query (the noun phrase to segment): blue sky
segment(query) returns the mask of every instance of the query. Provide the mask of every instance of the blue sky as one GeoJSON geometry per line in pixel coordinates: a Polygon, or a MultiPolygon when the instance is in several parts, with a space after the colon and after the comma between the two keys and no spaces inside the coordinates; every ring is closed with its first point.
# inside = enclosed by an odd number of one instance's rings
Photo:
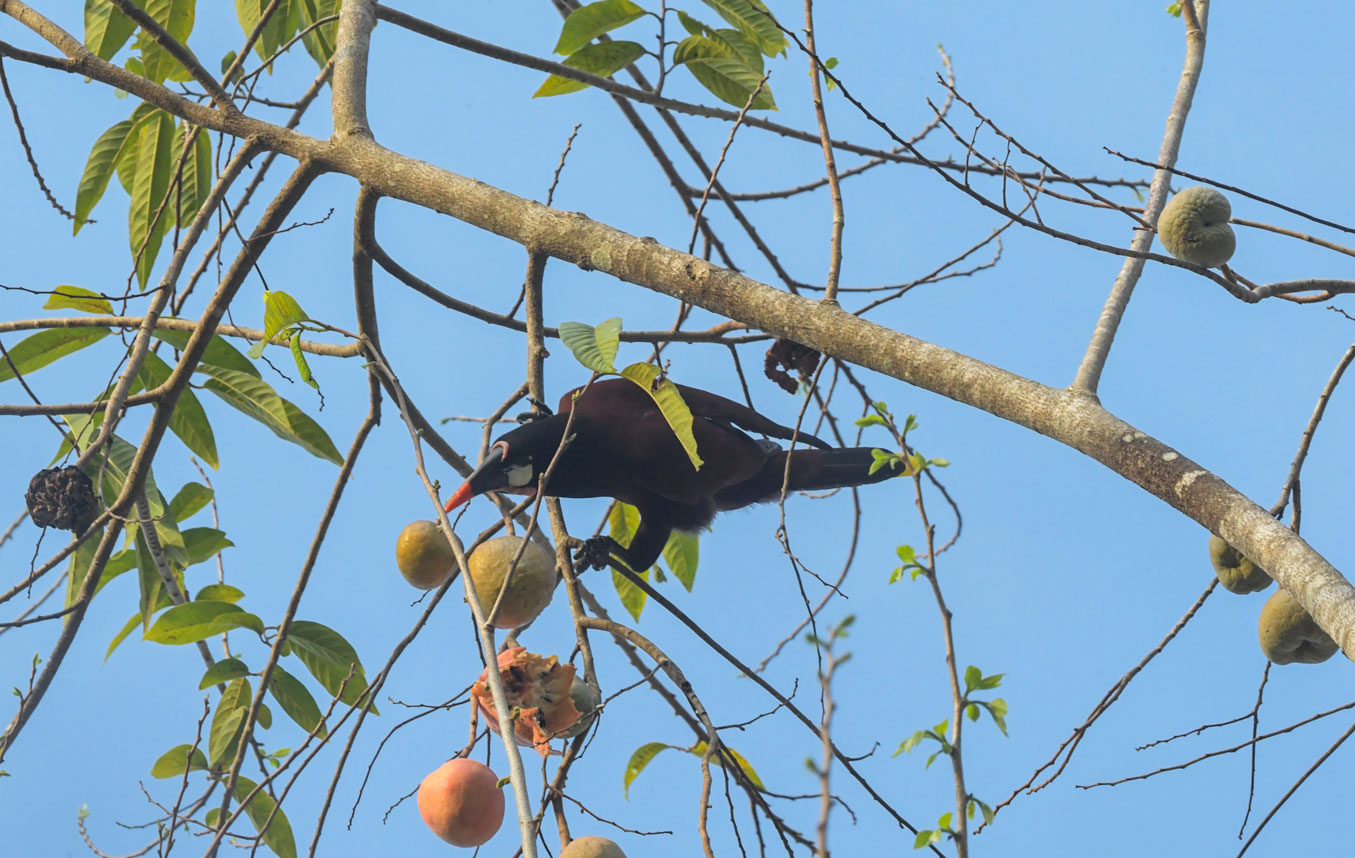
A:
{"type": "MultiPolygon", "coordinates": [[[[985,720],[965,730],[968,789],[993,805],[1026,780],[1112,686],[1162,638],[1210,581],[1205,531],[1076,451],[927,392],[862,371],[873,396],[921,423],[912,440],[924,454],[953,462],[940,476],[964,512],[964,536],[939,562],[962,664],[1005,675],[1009,739],[985,720]]],[[[1182,26],[1157,4],[1058,3],[1016,14],[1004,4],[821,4],[817,38],[854,94],[905,135],[922,126],[939,100],[937,43],[952,56],[960,91],[1006,131],[1072,175],[1141,176],[1101,147],[1153,159],[1181,68],[1182,26]]],[[[1236,854],[1250,768],[1246,752],[1138,783],[1086,791],[1073,787],[1151,770],[1247,739],[1245,723],[1137,753],[1134,747],[1250,711],[1265,662],[1256,645],[1255,618],[1265,597],[1219,593],[1088,734],[1062,778],[1039,794],[1019,797],[972,845],[977,854],[1236,854]]],[[[1315,400],[1355,327],[1321,305],[1243,304],[1188,271],[1149,264],[1124,321],[1100,390],[1105,407],[1216,472],[1265,507],[1274,503],[1315,400]]],[[[663,176],[608,97],[595,91],[533,101],[541,74],[439,46],[383,23],[372,37],[370,124],[384,146],[543,202],[568,133],[581,122],[554,205],[684,249],[692,226],[663,176]]],[[[133,575],[99,594],[56,682],[4,765],[0,819],[14,854],[86,854],[75,821],[82,805],[93,842],[112,855],[142,847],[148,832],[119,828],[156,817],[138,785],[172,803],[173,787],[148,775],[159,754],[192,738],[202,709],[197,652],[130,639],[105,662],[107,643],[137,606],[133,575]]],[[[1354,222],[1349,172],[1340,168],[1350,118],[1328,94],[1348,89],[1351,10],[1335,2],[1279,6],[1245,1],[1218,7],[1179,165],[1342,223],[1354,222]]],[[[836,687],[835,738],[870,779],[913,824],[928,828],[953,805],[949,766],[891,753],[903,738],[946,717],[950,706],[936,606],[923,582],[887,584],[897,545],[923,543],[909,482],[864,488],[862,537],[845,593],[822,617],[858,616],[836,687]]],[[[1008,229],[996,269],[919,288],[871,318],[1054,386],[1069,384],[1120,260],[1018,228],[1008,229]]],[[[434,515],[413,468],[409,436],[390,406],[357,466],[298,615],[340,629],[373,673],[423,611],[393,566],[393,541],[405,523],[434,515]]],[[[203,393],[222,456],[215,474],[228,581],[247,592],[245,607],[277,622],[338,472],[203,393]]],[[[615,699],[567,791],[599,815],[654,837],[623,833],[570,810],[573,833],[611,835],[633,856],[698,855],[695,822],[701,775],[695,757],[661,754],[622,796],[622,770],[632,750],[647,742],[692,743],[691,733],[657,699],[635,690],[615,699]]],[[[889,166],[846,181],[845,286],[909,281],[969,247],[1001,222],[921,168],[889,166]]],[[[519,336],[450,314],[378,273],[377,294],[387,355],[416,403],[430,416],[486,415],[524,378],[519,336]]],[[[771,506],[723,514],[701,541],[701,567],[690,595],[670,579],[664,593],[741,658],[758,663],[805,614],[771,506]]],[[[349,830],[348,814],[378,742],[408,711],[382,698],[382,717],[367,721],[341,778],[317,854],[438,853],[410,802],[385,810],[466,741],[465,707],[422,719],[396,733],[381,752],[349,830]]],[[[41,199],[10,126],[0,136],[5,173],[0,283],[40,290],[67,283],[118,294],[127,276],[126,199],[115,183],[80,236],[41,199]]],[[[457,297],[505,311],[522,283],[522,248],[400,201],[382,202],[377,236],[402,265],[457,297]]],[[[319,179],[292,219],[325,222],[281,236],[261,262],[270,286],[293,294],[312,316],[351,330],[351,179],[319,179]]],[[[101,85],[10,61],[4,66],[47,181],[69,208],[92,140],[133,108],[101,85]]],[[[1355,555],[1348,518],[1353,408],[1344,388],[1334,396],[1303,475],[1303,535],[1339,569],[1355,555]]],[[[451,593],[394,669],[383,694],[406,703],[440,703],[471,682],[482,668],[465,606],[451,593]]],[[[670,326],[676,308],[658,295],[553,261],[546,271],[547,322],[623,317],[628,330],[670,326]]],[[[653,604],[637,626],[679,663],[719,725],[743,722],[775,705],[653,604]]],[[[1331,820],[1352,798],[1343,748],[1266,827],[1251,855],[1331,850],[1331,820]]],[[[400,6],[451,29],[538,56],[548,56],[561,26],[550,4],[421,3],[400,6]]],[[[784,265],[801,280],[821,282],[827,269],[830,202],[823,192],[747,207],[784,265]]],[[[742,128],[720,176],[731,191],[767,190],[814,180],[824,169],[818,147],[742,128]]],[[[783,712],[726,735],[776,793],[815,793],[804,759],[820,755],[815,737],[783,712]]],[[[366,376],[358,360],[314,359],[326,406],[306,387],[263,371],[346,450],[366,409],[366,376]]],[[[1340,658],[1321,665],[1272,668],[1261,715],[1263,733],[1349,701],[1340,658]]],[[[1344,712],[1259,746],[1251,828],[1349,723],[1344,712]]],[[[1342,256],[1241,227],[1234,267],[1255,281],[1350,275],[1342,256]]],[[[809,568],[832,577],[844,559],[851,503],[844,497],[787,502],[790,537],[809,568]]],[[[13,520],[28,480],[55,452],[57,434],[43,420],[5,418],[1,521],[13,520]]],[[[911,844],[839,769],[833,785],[857,816],[835,812],[830,837],[839,855],[911,844]]],[[[116,355],[113,337],[32,376],[43,402],[86,400],[102,388],[116,355]]],[[[665,352],[676,380],[739,398],[727,350],[675,345],[665,352]]],[[[336,740],[306,770],[285,805],[303,851],[338,760],[336,740]]],[[[34,653],[46,654],[58,631],[51,622],[0,634],[0,686],[24,686],[34,653]]],[[[812,129],[804,58],[770,60],[780,123],[812,129]]],[[[1040,211],[1050,225],[1122,245],[1132,238],[1127,219],[1045,201],[1040,211]]],[[[816,716],[814,649],[793,642],[766,677],[816,716]]],[[[201,4],[191,44],[209,68],[241,39],[227,4],[201,4]]],[[[759,410],[790,424],[800,404],[758,376],[762,345],[740,351],[759,410]]],[[[534,651],[568,653],[574,635],[560,597],[522,639],[534,651]]],[[[718,204],[707,210],[743,271],[770,284],[775,276],[718,204]]],[[[834,93],[827,98],[833,134],[878,147],[890,143],[834,93]]],[[[168,438],[155,465],[162,489],[199,479],[182,444],[168,438]]],[[[26,573],[39,533],[27,524],[0,550],[5,586],[26,573]]],[[[316,67],[297,50],[265,85],[280,99],[300,93],[316,67]]],[[[606,694],[638,678],[616,649],[594,636],[606,694]]],[[[1343,240],[1283,213],[1234,196],[1234,215],[1343,240]]],[[[557,343],[546,373],[552,400],[587,376],[557,343]]],[[[712,161],[729,133],[721,122],[684,118],[683,126],[712,161]]],[[[236,324],[261,326],[263,284],[251,278],[231,310],[236,324]]],[[[718,855],[738,854],[718,778],[711,825],[718,855]]],[[[0,319],[42,317],[42,297],[2,291],[0,319]]],[[[606,504],[571,500],[565,512],[574,533],[591,532],[606,504]]],[[[778,804],[794,828],[813,836],[817,800],[778,804]]],[[[279,714],[265,745],[294,748],[302,735],[279,714]]],[[[460,450],[474,450],[479,426],[449,422],[444,432],[460,450]]],[[[459,529],[464,539],[493,520],[489,505],[476,501],[459,529]]],[[[38,4],[61,25],[80,32],[78,4],[38,4]]],[[[617,618],[623,611],[607,580],[595,572],[584,580],[617,618]]],[[[707,104],[713,99],[678,73],[666,94],[707,104]]],[[[0,39],[36,51],[44,45],[5,18],[0,39]]],[[[942,129],[923,146],[932,157],[963,154],[942,129]]],[[[324,138],[331,125],[321,102],[300,129],[324,138]]],[[[258,670],[266,650],[241,636],[233,645],[258,670]]],[[[513,852],[510,820],[483,854],[513,852]]],[[[802,21],[797,4],[771,4],[787,27],[802,21]]],[[[745,801],[735,797],[740,834],[753,838],[745,801]]],[[[135,412],[121,434],[137,440],[147,414],[135,412]]],[[[949,115],[965,135],[975,124],[960,104],[949,115]]],[[[618,33],[649,41],[653,18],[618,33]]],[[[621,360],[645,360],[647,348],[623,344],[621,360]]],[[[929,498],[944,535],[953,521],[929,498]]],[[[0,402],[24,401],[10,381],[0,402]]],[[[195,566],[193,590],[215,573],[195,566]]],[[[720,321],[698,310],[692,328],[720,321]]],[[[40,557],[62,543],[48,533],[40,557]]]]}

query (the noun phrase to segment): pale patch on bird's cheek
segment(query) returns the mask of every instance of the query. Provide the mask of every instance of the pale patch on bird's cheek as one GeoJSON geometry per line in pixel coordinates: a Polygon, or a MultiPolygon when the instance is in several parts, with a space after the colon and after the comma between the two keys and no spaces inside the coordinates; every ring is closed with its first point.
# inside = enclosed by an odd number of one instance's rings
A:
{"type": "Polygon", "coordinates": [[[516,488],[520,488],[529,484],[532,480],[533,474],[533,470],[530,464],[509,466],[505,472],[510,486],[516,488]]]}

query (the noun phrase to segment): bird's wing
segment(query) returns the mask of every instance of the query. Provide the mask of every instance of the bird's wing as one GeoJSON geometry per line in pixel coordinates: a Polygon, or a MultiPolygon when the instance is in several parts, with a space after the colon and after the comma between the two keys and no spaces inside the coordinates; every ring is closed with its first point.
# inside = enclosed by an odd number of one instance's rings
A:
{"type": "Polygon", "coordinates": [[[682,385],[677,386],[694,417],[701,417],[716,423],[724,422],[731,423],[748,431],[786,440],[793,439],[823,449],[833,449],[831,445],[814,436],[802,431],[798,432],[774,422],[745,405],[710,392],[682,385]]]}

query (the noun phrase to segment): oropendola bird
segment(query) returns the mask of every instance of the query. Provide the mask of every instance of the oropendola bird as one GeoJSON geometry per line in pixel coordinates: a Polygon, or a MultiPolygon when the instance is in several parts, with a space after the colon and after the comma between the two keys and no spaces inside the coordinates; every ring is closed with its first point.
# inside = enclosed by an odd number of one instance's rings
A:
{"type": "Polygon", "coordinates": [[[672,530],[694,531],[710,523],[717,513],[779,498],[790,457],[788,491],[821,490],[875,483],[896,474],[888,465],[870,474],[874,458],[871,447],[835,448],[816,437],[780,425],[741,404],[709,392],[677,385],[693,416],[692,430],[703,465],[697,470],[648,392],[626,377],[594,382],[576,401],[572,390],[561,398],[558,413],[531,421],[499,437],[482,463],[445,504],[448,512],[487,490],[534,495],[539,474],[545,472],[561,443],[569,413],[573,410],[572,442],[565,448],[544,490],[557,497],[611,497],[636,507],[642,520],[627,549],[608,537],[599,537],[586,543],[583,562],[601,569],[608,553],[617,555],[636,572],[650,568],[663,550],[672,530]],[[737,428],[777,438],[798,440],[817,448],[788,451],[770,441],[756,440],[737,428]]]}

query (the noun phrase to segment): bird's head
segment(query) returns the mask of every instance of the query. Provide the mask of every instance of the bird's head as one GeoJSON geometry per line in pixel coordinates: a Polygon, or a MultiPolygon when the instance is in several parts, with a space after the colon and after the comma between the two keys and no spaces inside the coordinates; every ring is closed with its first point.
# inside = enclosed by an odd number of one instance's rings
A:
{"type": "Polygon", "coordinates": [[[546,470],[562,439],[567,415],[554,415],[528,423],[501,436],[491,447],[487,456],[447,502],[445,511],[449,512],[478,495],[488,491],[498,491],[523,494],[534,494],[539,475],[546,470]]]}

